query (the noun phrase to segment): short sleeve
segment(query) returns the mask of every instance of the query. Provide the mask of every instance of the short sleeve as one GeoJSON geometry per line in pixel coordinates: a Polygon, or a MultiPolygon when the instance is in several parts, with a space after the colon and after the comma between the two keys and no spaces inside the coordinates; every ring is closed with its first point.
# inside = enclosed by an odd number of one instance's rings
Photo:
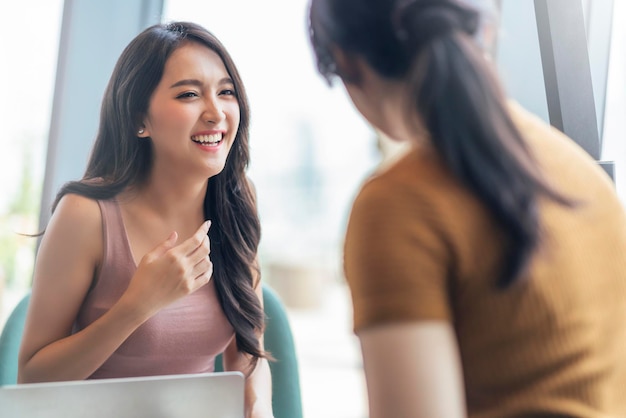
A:
{"type": "Polygon", "coordinates": [[[352,207],[344,244],[344,271],[351,292],[354,311],[354,332],[372,326],[387,323],[426,320],[451,320],[447,280],[449,276],[451,253],[435,209],[427,197],[404,185],[372,180],[361,189],[352,207]]]}

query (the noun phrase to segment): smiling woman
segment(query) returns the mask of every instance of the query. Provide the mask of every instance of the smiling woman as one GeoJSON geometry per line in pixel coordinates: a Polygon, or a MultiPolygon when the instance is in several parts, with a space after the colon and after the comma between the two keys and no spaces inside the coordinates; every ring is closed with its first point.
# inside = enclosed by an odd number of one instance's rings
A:
{"type": "Polygon", "coordinates": [[[187,21],[151,26],[136,37],[121,54],[104,95],[99,130],[83,179],[67,183],[59,192],[38,253],[30,305],[20,352],[18,381],[24,382],[68,380],[209,372],[214,370],[215,356],[223,354],[224,370],[239,370],[247,376],[246,408],[250,417],[272,417],[270,373],[263,345],[264,316],[257,254],[260,228],[252,186],[247,177],[249,112],[245,90],[234,63],[220,41],[202,27],[187,21]]]}

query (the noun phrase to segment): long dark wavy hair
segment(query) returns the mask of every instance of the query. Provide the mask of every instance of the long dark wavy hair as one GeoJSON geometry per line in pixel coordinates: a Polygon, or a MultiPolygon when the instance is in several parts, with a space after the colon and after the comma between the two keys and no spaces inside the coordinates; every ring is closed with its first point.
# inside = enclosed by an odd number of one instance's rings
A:
{"type": "Polygon", "coordinates": [[[407,80],[413,99],[414,109],[424,123],[434,147],[453,174],[465,184],[486,206],[509,237],[510,243],[503,270],[495,282],[498,287],[506,288],[522,276],[531,256],[541,241],[542,233],[538,211],[538,198],[543,195],[568,207],[574,203],[554,190],[542,177],[537,163],[507,111],[506,100],[498,81],[473,38],[478,32],[481,14],[466,1],[452,0],[311,0],[309,11],[309,33],[319,72],[330,82],[334,76],[342,77],[333,56],[334,47],[362,57],[372,69],[386,79],[407,80]]]}
{"type": "Polygon", "coordinates": [[[74,193],[94,199],[104,200],[113,198],[127,188],[141,185],[148,177],[152,168],[153,154],[151,140],[138,138],[136,133],[148,109],[150,98],[161,79],[166,62],[172,53],[183,45],[192,42],[208,47],[220,56],[233,82],[240,111],[240,121],[237,133],[223,171],[210,179],[204,202],[204,218],[213,220],[209,235],[211,242],[211,258],[214,266],[213,277],[219,301],[226,316],[234,328],[239,351],[250,354],[252,368],[260,358],[270,356],[261,350],[257,334],[264,331],[264,313],[254,289],[252,268],[261,277],[256,258],[260,237],[260,226],[254,194],[246,175],[249,159],[249,129],[250,111],[245,89],[234,62],[221,42],[205,28],[191,22],[174,22],[150,26],[132,40],[122,53],[116,64],[103,98],[98,132],[84,176],[80,181],[68,182],[60,189],[52,206],[53,213],[61,197],[68,193],[74,193]]]}

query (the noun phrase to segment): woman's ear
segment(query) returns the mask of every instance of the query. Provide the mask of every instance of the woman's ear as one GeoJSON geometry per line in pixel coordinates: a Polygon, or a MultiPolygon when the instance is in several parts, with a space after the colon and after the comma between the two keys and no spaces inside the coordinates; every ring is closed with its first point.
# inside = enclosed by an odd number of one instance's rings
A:
{"type": "Polygon", "coordinates": [[[137,125],[136,132],[136,136],[141,138],[145,138],[150,137],[150,133],[147,127],[148,125],[145,120],[145,116],[142,116],[137,119],[136,124],[137,125]]]}
{"type": "Polygon", "coordinates": [[[335,46],[332,51],[333,56],[337,69],[337,74],[345,84],[359,84],[362,76],[360,68],[362,64],[359,60],[356,55],[347,52],[335,46]]]}
{"type": "Polygon", "coordinates": [[[137,137],[144,138],[146,138],[150,136],[150,135],[146,128],[142,125],[142,126],[138,128],[136,133],[137,137]]]}

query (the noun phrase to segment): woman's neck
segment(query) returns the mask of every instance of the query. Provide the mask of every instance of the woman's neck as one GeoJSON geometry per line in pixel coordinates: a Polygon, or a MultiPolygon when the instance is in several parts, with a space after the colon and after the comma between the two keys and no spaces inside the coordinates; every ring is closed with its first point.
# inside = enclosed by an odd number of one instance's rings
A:
{"type": "Polygon", "coordinates": [[[204,220],[204,202],[208,183],[208,179],[203,182],[195,181],[174,181],[170,179],[151,177],[142,185],[132,190],[128,190],[124,192],[122,198],[136,205],[143,207],[145,211],[151,212],[164,220],[177,223],[184,219],[200,221],[204,220]]]}

